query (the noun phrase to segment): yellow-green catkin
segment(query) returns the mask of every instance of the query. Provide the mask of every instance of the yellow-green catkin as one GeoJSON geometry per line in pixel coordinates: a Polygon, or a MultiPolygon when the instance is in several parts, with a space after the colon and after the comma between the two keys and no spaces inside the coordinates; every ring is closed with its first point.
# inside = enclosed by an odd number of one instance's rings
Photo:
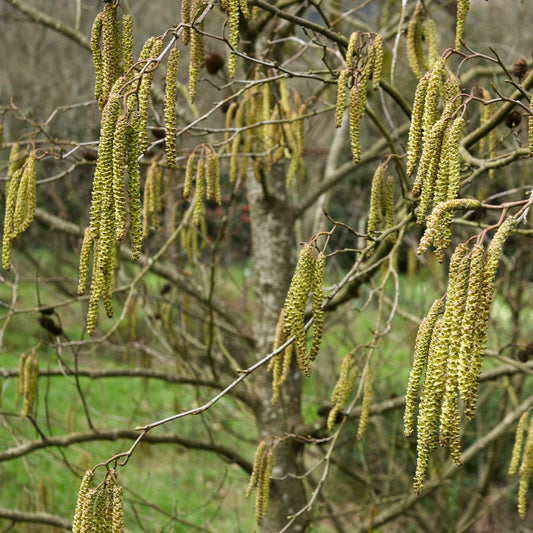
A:
{"type": "Polygon", "coordinates": [[[372,378],[371,369],[369,365],[367,366],[363,380],[363,396],[361,409],[361,413],[358,426],[357,435],[357,440],[361,440],[365,433],[368,421],[369,413],[372,397],[372,378]]]}
{"type": "MultiPolygon", "coordinates": [[[[417,252],[419,255],[428,250],[432,243],[438,251],[443,249],[443,243],[437,239],[444,235],[439,230],[444,222],[451,221],[448,215],[456,210],[474,210],[479,208],[482,204],[476,199],[470,199],[458,198],[460,199],[448,200],[440,203],[435,206],[427,220],[426,229],[420,241],[417,252]]],[[[437,257],[440,261],[444,258],[439,254],[437,257]]]]}
{"type": "Polygon", "coordinates": [[[254,458],[251,477],[247,488],[246,495],[247,499],[251,495],[253,491],[256,487],[258,482],[259,474],[260,469],[264,453],[267,449],[267,440],[262,440],[258,445],[254,458]]]}
{"type": "Polygon", "coordinates": [[[83,295],[86,289],[88,278],[90,258],[90,255],[93,245],[94,240],[90,225],[85,230],[80,253],[79,278],[77,294],[79,295],[83,295]]]}
{"type": "Polygon", "coordinates": [[[525,521],[527,509],[527,494],[530,480],[533,473],[533,418],[531,422],[530,422],[519,472],[520,482],[519,480],[518,499],[518,513],[521,519],[525,521]]]}
{"type": "Polygon", "coordinates": [[[457,20],[456,25],[455,48],[458,49],[461,47],[461,42],[464,30],[465,21],[468,13],[470,4],[470,0],[457,0],[457,20]]]}
{"type": "Polygon", "coordinates": [[[413,361],[409,376],[406,396],[406,404],[404,414],[404,433],[407,438],[414,432],[413,420],[415,409],[417,404],[420,382],[423,372],[426,367],[430,344],[434,328],[437,321],[444,308],[444,303],[442,299],[438,299],[432,305],[426,316],[422,321],[418,329],[415,342],[413,361]]]}
{"type": "Polygon", "coordinates": [[[29,155],[24,164],[22,170],[16,193],[15,205],[12,222],[12,240],[28,228],[34,216],[36,204],[36,152],[32,151],[29,155]]]}
{"type": "Polygon", "coordinates": [[[264,455],[261,467],[261,475],[259,478],[256,490],[256,521],[259,525],[268,510],[270,490],[270,477],[272,473],[274,460],[272,448],[270,446],[264,455]]]}
{"type": "Polygon", "coordinates": [[[422,143],[422,130],[423,118],[427,89],[429,81],[430,73],[428,73],[420,79],[417,86],[415,94],[408,138],[407,153],[407,175],[411,176],[415,169],[422,143]]]}
{"type": "Polygon", "coordinates": [[[495,291],[495,278],[503,247],[508,237],[512,234],[516,227],[518,221],[513,217],[507,217],[498,229],[487,249],[483,278],[483,285],[482,298],[477,313],[477,319],[474,338],[472,357],[480,366],[487,340],[487,330],[491,307],[495,291]]]}
{"type": "Polygon", "coordinates": [[[113,139],[112,150],[113,173],[112,182],[113,200],[115,224],[115,237],[117,241],[124,239],[126,232],[126,209],[125,186],[124,177],[127,151],[128,117],[122,114],[116,120],[113,139]]]}
{"type": "Polygon", "coordinates": [[[237,49],[239,37],[239,18],[240,4],[239,0],[228,0],[227,4],[228,6],[229,28],[229,43],[232,49],[228,59],[228,70],[230,78],[235,77],[236,61],[236,55],[234,51],[237,49]]]}
{"type": "Polygon", "coordinates": [[[114,485],[113,488],[111,510],[112,508],[111,525],[111,533],[123,533],[124,529],[124,519],[123,496],[123,488],[119,485],[114,485]]]}
{"type": "Polygon", "coordinates": [[[435,183],[437,176],[442,150],[442,143],[447,124],[446,120],[442,119],[434,124],[425,142],[417,174],[412,191],[414,196],[420,196],[420,199],[417,214],[417,223],[424,223],[431,203],[433,199],[435,183]]]}
{"type": "Polygon", "coordinates": [[[97,487],[93,487],[86,492],[83,504],[80,527],[79,529],[80,533],[84,533],[87,531],[92,531],[94,524],[93,518],[94,514],[94,507],[98,491],[97,487]]]}
{"type": "MultiPolygon", "coordinates": [[[[281,391],[281,386],[287,379],[290,368],[290,364],[292,359],[293,345],[291,344],[271,359],[267,370],[272,372],[272,405],[276,404],[279,398],[281,391]]],[[[279,316],[276,328],[273,349],[275,351],[287,341],[283,331],[285,310],[282,309],[279,316]]]]}
{"type": "Polygon", "coordinates": [[[194,102],[197,87],[199,66],[203,64],[204,58],[204,52],[202,35],[196,29],[191,32],[190,50],[189,67],[188,93],[189,102],[194,102]]]}
{"type": "Polygon", "coordinates": [[[187,199],[190,195],[192,188],[194,174],[194,170],[196,163],[196,156],[194,150],[189,156],[187,160],[185,176],[184,184],[183,197],[187,199]]]}
{"type": "Polygon", "coordinates": [[[103,68],[102,55],[100,45],[102,30],[102,11],[96,17],[93,24],[91,36],[91,49],[95,74],[95,81],[94,96],[95,100],[99,102],[99,105],[103,100],[103,68]]]}
{"type": "Polygon", "coordinates": [[[518,471],[521,456],[522,452],[522,447],[530,410],[523,412],[517,425],[511,459],[508,472],[508,475],[511,476],[515,475],[518,471]]]}
{"type": "Polygon", "coordinates": [[[196,188],[194,200],[192,222],[194,226],[198,226],[205,214],[204,198],[206,171],[206,164],[204,158],[199,158],[197,163],[196,182],[196,188]]]}
{"type": "Polygon", "coordinates": [[[10,269],[11,247],[12,241],[15,236],[15,231],[13,225],[16,206],[17,195],[20,182],[23,174],[23,170],[19,168],[12,173],[9,181],[7,187],[4,220],[4,228],[2,250],[2,263],[3,269],[7,271],[10,269]]]}
{"type": "Polygon", "coordinates": [[[130,227],[130,233],[132,256],[132,261],[137,261],[141,253],[142,235],[142,218],[141,197],[140,174],[139,155],[140,157],[139,139],[140,117],[138,112],[135,112],[130,116],[127,133],[128,155],[127,159],[128,171],[128,193],[129,205],[130,227]]]}
{"type": "Polygon", "coordinates": [[[122,18],[122,72],[127,76],[128,80],[132,75],[131,69],[133,65],[133,17],[129,14],[125,14],[122,18]]]}
{"type": "Polygon", "coordinates": [[[190,8],[191,10],[190,0],[181,0],[181,21],[184,26],[182,35],[182,39],[184,44],[188,44],[190,40],[190,8]]]}
{"type": "Polygon", "coordinates": [[[72,533],[81,533],[85,530],[82,529],[82,517],[84,508],[88,493],[91,489],[94,478],[94,471],[88,469],[85,473],[82,479],[79,490],[78,495],[74,516],[72,528],[72,533]]]}
{"type": "Polygon", "coordinates": [[[221,203],[220,174],[218,154],[216,153],[214,149],[210,149],[206,156],[206,198],[215,202],[220,205],[221,203]]]}
{"type": "Polygon", "coordinates": [[[104,6],[102,14],[101,46],[102,50],[102,88],[99,100],[100,109],[103,109],[113,86],[120,74],[120,43],[117,43],[116,34],[116,9],[111,2],[107,2],[104,6]]]}
{"type": "Polygon", "coordinates": [[[432,65],[437,57],[437,31],[435,23],[432,19],[426,19],[422,25],[421,29],[422,37],[426,45],[427,51],[427,64],[432,65]]]}
{"type": "Polygon", "coordinates": [[[367,226],[367,232],[369,236],[373,235],[382,219],[385,205],[384,191],[385,169],[385,165],[382,164],[377,167],[372,179],[369,212],[367,226]]]}
{"type": "Polygon", "coordinates": [[[176,138],[177,130],[176,109],[175,109],[177,93],[177,78],[179,51],[175,46],[170,52],[167,64],[164,105],[165,148],[167,162],[170,168],[176,168],[176,138]]]}
{"type": "Polygon", "coordinates": [[[387,224],[387,228],[392,228],[395,222],[394,219],[394,189],[395,181],[393,176],[389,175],[386,180],[385,185],[385,219],[387,224]]]}
{"type": "Polygon", "coordinates": [[[422,72],[421,65],[424,66],[424,61],[422,43],[422,24],[424,17],[423,13],[420,7],[417,7],[408,24],[407,31],[407,51],[408,61],[411,69],[417,78],[422,77],[422,72]]]}
{"type": "Polygon", "coordinates": [[[355,164],[359,164],[361,157],[360,134],[361,105],[361,93],[367,90],[363,87],[361,92],[355,82],[354,84],[350,91],[349,127],[350,143],[352,157],[355,164]]]}
{"type": "Polygon", "coordinates": [[[270,488],[270,477],[272,473],[274,459],[272,446],[269,445],[265,439],[259,443],[254,459],[251,478],[246,493],[246,497],[249,497],[254,490],[256,494],[255,500],[256,510],[256,518],[258,525],[266,513],[268,507],[270,488]]]}
{"type": "Polygon", "coordinates": [[[338,415],[352,393],[358,373],[358,365],[355,357],[356,353],[356,348],[345,356],[341,364],[338,380],[332,392],[331,401],[332,406],[327,419],[327,427],[329,431],[333,431],[338,415]]]}
{"type": "Polygon", "coordinates": [[[24,364],[23,403],[20,415],[22,420],[24,419],[30,414],[34,407],[37,397],[38,387],[39,365],[37,357],[32,353],[25,358],[24,364]]]}
{"type": "Polygon", "coordinates": [[[452,458],[457,465],[461,466],[458,400],[458,379],[459,353],[461,341],[462,325],[465,309],[468,287],[468,280],[470,276],[470,258],[467,245],[459,244],[450,261],[449,280],[446,301],[446,307],[444,320],[447,331],[448,354],[446,369],[446,386],[442,406],[440,430],[440,444],[449,446],[452,458]]]}
{"type": "Polygon", "coordinates": [[[444,66],[445,61],[443,57],[438,57],[434,63],[429,77],[424,106],[424,111],[422,120],[423,142],[437,120],[439,115],[439,100],[443,86],[444,66]]]}
{"type": "Polygon", "coordinates": [[[322,306],[324,297],[323,292],[323,281],[326,259],[325,253],[320,252],[315,262],[312,284],[312,294],[313,332],[313,338],[311,347],[309,353],[309,357],[312,362],[318,354],[322,338],[323,328],[324,310],[322,306]]]}
{"type": "Polygon", "coordinates": [[[144,72],[138,90],[138,108],[140,116],[139,139],[139,144],[140,152],[144,153],[148,147],[148,139],[146,126],[148,115],[148,103],[152,81],[156,64],[155,60],[159,55],[162,49],[163,44],[162,40],[151,37],[145,44],[141,52],[139,60],[145,62],[142,66],[144,72]]]}
{"type": "Polygon", "coordinates": [[[295,348],[299,368],[306,376],[310,376],[311,372],[311,363],[305,339],[305,310],[308,296],[312,286],[312,281],[314,273],[315,261],[312,245],[305,243],[300,252],[294,275],[293,276],[284,305],[285,312],[284,329],[285,336],[288,338],[295,336],[295,348]]]}
{"type": "Polygon", "coordinates": [[[24,353],[20,355],[18,363],[18,377],[16,383],[17,394],[20,396],[24,395],[25,370],[25,361],[29,354],[24,353]]]}
{"type": "Polygon", "coordinates": [[[471,253],[470,268],[470,273],[467,296],[461,329],[462,329],[461,343],[459,353],[459,366],[458,382],[460,394],[465,406],[465,416],[471,420],[473,416],[477,399],[477,389],[479,372],[482,362],[475,360],[473,351],[477,322],[477,316],[482,305],[484,288],[483,279],[485,263],[483,242],[475,244],[471,253]]]}
{"type": "Polygon", "coordinates": [[[443,319],[439,318],[434,326],[428,353],[425,379],[421,394],[417,424],[417,462],[413,485],[417,494],[421,492],[428,466],[429,456],[437,447],[437,428],[440,408],[445,385],[445,362],[440,357],[438,346],[443,319]]]}
{"type": "Polygon", "coordinates": [[[379,88],[383,63],[384,52],[383,45],[383,39],[381,35],[377,34],[373,41],[374,57],[372,75],[372,87],[375,91],[379,88]]]}

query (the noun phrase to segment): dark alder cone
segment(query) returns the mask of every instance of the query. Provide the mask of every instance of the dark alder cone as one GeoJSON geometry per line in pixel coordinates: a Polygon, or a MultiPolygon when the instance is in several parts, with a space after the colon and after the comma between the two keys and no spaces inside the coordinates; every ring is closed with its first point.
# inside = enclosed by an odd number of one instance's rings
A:
{"type": "Polygon", "coordinates": [[[505,125],[510,128],[514,128],[519,125],[522,119],[522,115],[519,110],[514,110],[507,115],[505,119],[505,125]]]}
{"type": "Polygon", "coordinates": [[[520,361],[524,363],[528,361],[530,355],[533,355],[533,342],[532,342],[528,344],[527,343],[526,347],[518,352],[518,358],[520,361]]]}
{"type": "Polygon", "coordinates": [[[527,71],[527,61],[523,58],[518,58],[514,63],[512,69],[512,73],[517,77],[520,79],[524,77],[527,71]]]}
{"type": "Polygon", "coordinates": [[[171,285],[169,284],[164,284],[160,290],[160,295],[164,295],[170,292],[171,288],[171,285]]]}
{"type": "Polygon", "coordinates": [[[221,55],[216,52],[212,52],[206,56],[204,61],[204,65],[209,74],[216,74],[219,70],[223,68],[225,61],[221,55]]]}
{"type": "Polygon", "coordinates": [[[41,315],[38,320],[41,326],[55,336],[62,335],[63,331],[60,325],[56,324],[54,320],[45,315],[41,315]]]}
{"type": "Polygon", "coordinates": [[[94,149],[87,148],[83,148],[81,152],[84,159],[88,161],[96,161],[98,157],[98,151],[94,149]]]}
{"type": "Polygon", "coordinates": [[[155,127],[151,128],[152,135],[157,139],[161,139],[165,138],[166,133],[165,128],[161,127],[155,127]]]}

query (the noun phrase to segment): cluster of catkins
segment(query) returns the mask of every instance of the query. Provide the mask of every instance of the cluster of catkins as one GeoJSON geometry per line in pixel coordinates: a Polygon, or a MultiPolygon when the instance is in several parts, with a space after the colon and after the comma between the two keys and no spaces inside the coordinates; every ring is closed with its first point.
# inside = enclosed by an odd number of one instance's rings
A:
{"type": "Polygon", "coordinates": [[[193,181],[194,179],[196,190],[193,206],[193,216],[192,221],[194,226],[198,225],[202,219],[205,213],[205,209],[203,199],[214,201],[219,205],[221,202],[220,179],[218,155],[211,145],[202,145],[200,148],[200,154],[196,155],[195,151],[192,151],[188,158],[186,168],[183,196],[187,199],[191,193],[193,181]]]}
{"type": "Polygon", "coordinates": [[[278,80],[277,88],[279,93],[279,99],[273,97],[273,88],[270,81],[262,82],[258,72],[255,83],[239,101],[231,104],[226,113],[226,140],[229,156],[229,179],[232,184],[240,177],[244,177],[250,163],[255,176],[259,181],[263,168],[269,173],[273,164],[289,156],[290,162],[285,183],[289,185],[297,174],[304,176],[303,152],[304,146],[303,114],[305,107],[297,91],[289,89],[284,78],[278,80]],[[252,157],[251,154],[261,154],[261,157],[252,157]],[[253,127],[254,132],[249,131],[253,127]]]}
{"type": "MultiPolygon", "coordinates": [[[[407,29],[407,55],[409,64],[414,74],[419,78],[430,68],[437,56],[437,36],[436,23],[429,17],[431,16],[422,2],[418,2],[409,21],[407,29]]],[[[457,0],[455,47],[458,50],[461,46],[461,40],[463,35],[466,18],[469,10],[470,0],[457,0]]]]}
{"type": "Polygon", "coordinates": [[[418,197],[417,223],[426,223],[427,227],[426,233],[420,244],[418,253],[423,253],[433,243],[437,259],[442,262],[444,258],[444,251],[449,246],[451,238],[451,224],[454,211],[458,209],[476,209],[480,205],[477,200],[457,199],[460,183],[460,164],[459,145],[463,132],[465,122],[461,112],[460,86],[458,80],[446,71],[444,57],[438,57],[430,71],[419,80],[415,95],[407,149],[407,173],[409,177],[416,172],[412,190],[413,196],[418,197]],[[444,109],[440,114],[441,98],[444,109]],[[433,212],[427,217],[433,205],[433,212]]]}
{"type": "Polygon", "coordinates": [[[12,147],[10,154],[8,168],[8,181],[6,193],[6,200],[4,218],[4,229],[2,247],[2,265],[5,271],[10,269],[11,246],[13,240],[28,228],[33,219],[36,206],[36,154],[33,150],[27,157],[21,152],[19,144],[15,143],[12,147]]]}
{"type": "MultiPolygon", "coordinates": [[[[145,189],[144,215],[140,197],[141,192],[139,159],[148,147],[147,124],[149,95],[153,77],[163,46],[162,39],[151,37],[146,41],[137,62],[133,62],[132,29],[132,17],[126,14],[120,20],[115,3],[107,2],[94,21],[91,42],[95,74],[95,97],[102,111],[99,148],[94,177],[89,225],[85,232],[80,257],[79,295],[84,293],[88,284],[90,260],[92,251],[92,270],[89,306],[87,317],[87,331],[93,334],[101,298],[108,316],[112,316],[111,296],[117,259],[117,246],[130,232],[132,255],[135,261],[140,255],[142,238],[147,235],[147,225],[159,203],[156,172],[149,173],[153,178],[145,189]]],[[[174,47],[169,54],[167,69],[164,106],[166,160],[170,168],[176,167],[176,124],[175,105],[177,85],[178,50],[174,47]]]]}
{"type": "Polygon", "coordinates": [[[294,342],[275,356],[271,361],[269,368],[273,374],[273,402],[275,403],[279,396],[281,386],[285,381],[289,372],[293,353],[296,353],[296,360],[301,371],[307,376],[311,376],[311,364],[318,354],[322,336],[324,311],[322,306],[323,302],[323,280],[326,257],[321,251],[315,259],[314,244],[305,243],[300,252],[294,275],[291,282],[280,318],[274,348],[276,349],[294,336],[294,342]],[[310,294],[312,294],[313,336],[311,347],[307,346],[305,326],[305,318],[307,302],[310,294]]]}
{"type": "Polygon", "coordinates": [[[345,68],[340,72],[337,82],[337,96],[335,120],[335,126],[340,128],[346,104],[346,89],[349,88],[349,120],[350,142],[353,160],[357,164],[361,158],[360,135],[360,122],[365,113],[367,97],[367,84],[371,81],[373,89],[379,88],[383,59],[383,40],[380,34],[371,35],[354,32],[350,38],[345,59],[345,68]]]}
{"type": "Polygon", "coordinates": [[[420,326],[416,338],[413,363],[408,384],[404,422],[404,430],[406,437],[413,433],[413,419],[418,399],[420,379],[424,376],[418,407],[417,430],[417,464],[414,482],[415,491],[420,492],[428,465],[429,454],[436,449],[438,441],[444,446],[449,446],[452,458],[456,464],[461,465],[458,399],[463,400],[465,417],[472,418],[476,407],[478,382],[487,340],[487,326],[495,288],[495,278],[503,245],[516,226],[516,218],[508,217],[500,225],[486,251],[483,242],[483,234],[470,251],[467,244],[459,244],[450,261],[448,287],[445,302],[441,298],[435,302],[420,326]]]}
{"type": "Polygon", "coordinates": [[[273,448],[266,439],[259,443],[254,459],[252,472],[246,495],[247,499],[255,489],[255,498],[256,518],[258,525],[266,513],[268,507],[270,491],[270,477],[272,473],[274,460],[273,453],[273,448]]]}
{"type": "Polygon", "coordinates": [[[104,481],[97,486],[93,488],[94,470],[88,470],[84,475],[79,489],[72,529],[72,533],[82,533],[92,531],[100,531],[104,533],[124,533],[123,487],[116,483],[117,471],[113,469],[108,471],[104,481]]]}

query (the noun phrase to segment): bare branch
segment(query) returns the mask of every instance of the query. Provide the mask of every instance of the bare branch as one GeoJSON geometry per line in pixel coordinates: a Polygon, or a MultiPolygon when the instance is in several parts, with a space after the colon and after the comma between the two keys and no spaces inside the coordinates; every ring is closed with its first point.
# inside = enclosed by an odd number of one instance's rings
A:
{"type": "Polygon", "coordinates": [[[57,18],[51,17],[35,8],[22,0],[6,0],[6,2],[16,9],[30,17],[34,22],[50,28],[72,40],[83,48],[90,52],[91,51],[89,40],[81,33],[59,21],[57,18]]]}

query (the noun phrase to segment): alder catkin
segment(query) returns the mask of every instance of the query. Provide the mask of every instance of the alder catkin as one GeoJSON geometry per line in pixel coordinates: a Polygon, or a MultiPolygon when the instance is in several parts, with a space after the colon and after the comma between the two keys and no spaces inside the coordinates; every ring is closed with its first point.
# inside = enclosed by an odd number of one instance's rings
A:
{"type": "Polygon", "coordinates": [[[511,459],[508,472],[508,475],[511,476],[515,475],[518,471],[524,436],[529,415],[529,410],[522,413],[522,414],[517,425],[511,459]]]}
{"type": "Polygon", "coordinates": [[[409,21],[407,29],[407,55],[409,64],[413,72],[418,79],[423,75],[419,64],[424,64],[424,61],[422,47],[422,28],[423,14],[420,8],[418,6],[417,8],[409,21]]]}
{"type": "Polygon", "coordinates": [[[117,241],[124,239],[126,232],[126,205],[124,175],[126,161],[128,117],[122,114],[118,118],[115,125],[112,148],[112,160],[113,170],[112,183],[115,229],[115,237],[117,241]]]}
{"type": "Polygon", "coordinates": [[[170,52],[167,64],[167,69],[165,83],[164,112],[165,142],[165,150],[167,162],[170,168],[176,168],[176,138],[177,130],[176,109],[175,109],[177,93],[177,78],[179,51],[176,47],[173,47],[170,52]]]}
{"type": "MultiPolygon", "coordinates": [[[[350,89],[349,129],[350,139],[350,144],[352,156],[354,163],[359,164],[361,156],[360,135],[361,103],[361,92],[356,84],[350,89]]],[[[363,87],[362,91],[364,92],[367,90],[363,87]]]]}
{"type": "Polygon", "coordinates": [[[485,263],[483,242],[475,244],[471,254],[469,283],[462,324],[462,333],[459,354],[459,363],[458,384],[462,399],[465,404],[465,416],[471,420],[473,416],[477,398],[477,389],[479,373],[481,362],[476,361],[473,355],[473,349],[476,332],[477,317],[482,303],[484,290],[483,279],[485,263]]]}
{"type": "Polygon", "coordinates": [[[428,73],[419,80],[416,90],[414,100],[410,127],[408,136],[407,155],[407,175],[411,176],[415,169],[422,143],[422,128],[425,102],[430,73],[428,73]]]}
{"type": "Polygon", "coordinates": [[[84,294],[87,286],[89,269],[90,255],[94,241],[90,225],[85,229],[80,254],[79,275],[79,279],[77,293],[80,296],[84,294]]]}
{"type": "Polygon", "coordinates": [[[455,48],[458,49],[461,47],[461,42],[464,30],[465,21],[468,13],[470,4],[470,0],[457,0],[457,20],[456,25],[455,48]]]}
{"type": "Polygon", "coordinates": [[[444,308],[444,303],[442,299],[438,299],[432,305],[426,316],[422,321],[418,329],[415,342],[413,361],[408,381],[407,391],[405,396],[406,400],[404,415],[404,433],[407,438],[414,432],[413,419],[418,397],[418,392],[421,378],[427,362],[430,344],[434,328],[437,321],[444,308]]]}
{"type": "Polygon", "coordinates": [[[375,91],[379,88],[383,63],[383,57],[384,53],[383,46],[383,39],[381,35],[377,34],[374,40],[373,46],[374,52],[374,58],[372,74],[372,87],[375,91]]]}
{"type": "Polygon", "coordinates": [[[104,107],[101,104],[103,97],[103,68],[102,55],[100,45],[102,30],[102,12],[99,12],[94,21],[91,34],[91,49],[95,74],[95,80],[94,97],[97,102],[99,102],[100,108],[104,107]]]}
{"type": "Polygon", "coordinates": [[[313,246],[307,243],[301,249],[293,278],[292,278],[285,302],[284,332],[287,339],[295,335],[295,348],[299,368],[306,376],[310,376],[311,372],[311,363],[305,339],[305,310],[308,296],[312,286],[312,280],[314,272],[315,260],[313,252],[313,246]]]}
{"type": "Polygon", "coordinates": [[[426,370],[426,376],[422,390],[417,421],[418,438],[417,443],[417,461],[413,485],[415,493],[419,494],[422,489],[423,483],[427,470],[430,453],[437,448],[437,430],[439,410],[444,390],[444,364],[437,349],[443,320],[439,318],[434,326],[429,349],[426,370]]]}
{"type": "Polygon", "coordinates": [[[122,18],[122,71],[129,79],[133,73],[129,72],[133,65],[133,17],[129,14],[125,14],[122,18]]]}
{"type": "Polygon", "coordinates": [[[83,511],[85,507],[88,493],[91,490],[94,477],[94,471],[88,469],[85,473],[82,479],[78,493],[77,501],[73,520],[72,531],[74,533],[81,533],[85,530],[82,529],[82,519],[83,511]]]}
{"type": "Polygon", "coordinates": [[[527,508],[527,496],[529,484],[533,471],[533,418],[529,425],[528,431],[521,463],[519,471],[520,481],[519,480],[518,499],[518,513],[521,519],[525,521],[527,508]]]}
{"type": "Polygon", "coordinates": [[[133,261],[137,261],[141,253],[142,235],[142,212],[141,201],[140,170],[139,159],[140,153],[139,140],[140,118],[139,113],[135,111],[131,115],[128,125],[127,134],[128,156],[127,160],[128,170],[128,191],[129,207],[131,248],[133,261]]]}
{"type": "Polygon", "coordinates": [[[339,377],[332,392],[331,401],[332,406],[327,419],[327,427],[329,431],[333,431],[338,414],[344,406],[352,392],[354,387],[358,372],[358,366],[355,358],[356,352],[356,348],[345,356],[340,367],[339,377]]]}
{"type": "Polygon", "coordinates": [[[233,51],[237,49],[239,36],[239,12],[240,8],[239,4],[239,0],[228,0],[229,31],[229,43],[232,49],[229,56],[228,63],[228,72],[231,79],[235,76],[236,62],[236,53],[233,51]]]}
{"type": "Polygon", "coordinates": [[[367,226],[367,231],[368,235],[374,234],[382,218],[385,201],[383,189],[384,189],[385,167],[382,163],[377,168],[373,175],[371,187],[370,203],[367,226]]]}
{"type": "Polygon", "coordinates": [[[358,441],[362,439],[366,430],[369,415],[369,411],[371,403],[372,397],[372,379],[371,370],[370,366],[367,366],[364,377],[363,386],[363,396],[360,416],[356,438],[358,441]]]}
{"type": "Polygon", "coordinates": [[[318,354],[322,338],[323,328],[324,310],[322,306],[323,302],[323,281],[326,258],[325,254],[321,252],[316,259],[315,264],[312,282],[312,300],[313,328],[313,338],[311,347],[309,353],[309,357],[312,362],[318,354]]]}

